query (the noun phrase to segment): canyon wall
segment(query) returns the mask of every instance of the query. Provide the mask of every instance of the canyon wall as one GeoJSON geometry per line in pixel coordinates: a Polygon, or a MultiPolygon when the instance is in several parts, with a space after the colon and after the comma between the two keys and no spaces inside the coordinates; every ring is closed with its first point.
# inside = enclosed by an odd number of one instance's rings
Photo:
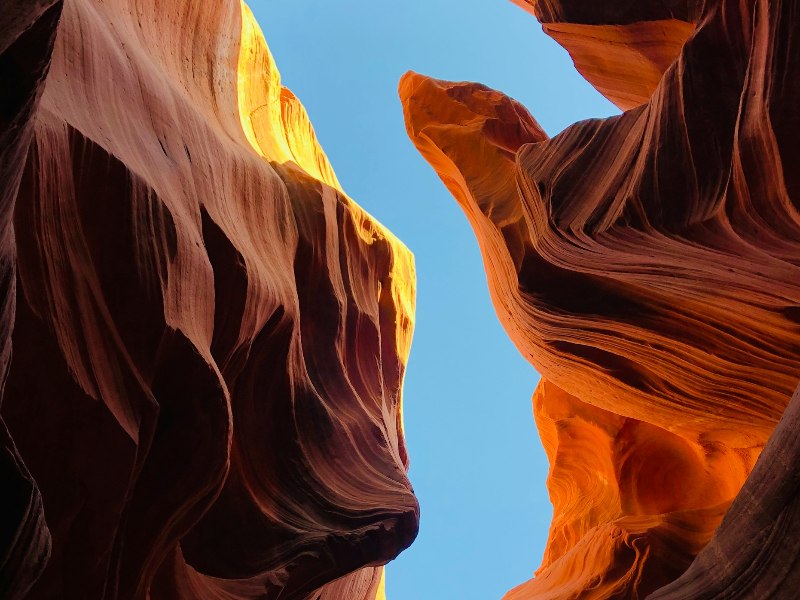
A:
{"type": "Polygon", "coordinates": [[[584,598],[667,599],[790,597],[796,588],[797,474],[797,407],[793,404],[776,430],[800,378],[800,121],[796,107],[800,92],[800,2],[793,0],[708,0],[704,2],[608,2],[515,0],[540,19],[545,32],[565,47],[586,79],[624,111],[620,116],[578,122],[551,139],[519,102],[479,84],[436,80],[411,72],[402,77],[399,90],[409,136],[465,211],[479,242],[496,311],[513,342],[543,376],[533,400],[535,417],[551,466],[547,484],[555,512],[544,557],[536,576],[507,593],[507,600],[584,598]]]}
{"type": "Polygon", "coordinates": [[[0,199],[1,363],[3,379],[1,473],[5,498],[0,541],[0,596],[5,598],[370,600],[383,597],[383,565],[409,545],[417,533],[419,509],[406,475],[408,460],[402,432],[401,389],[414,321],[414,263],[409,250],[344,194],[298,99],[284,86],[251,11],[237,0],[36,0],[9,0],[0,13],[0,199]]]}

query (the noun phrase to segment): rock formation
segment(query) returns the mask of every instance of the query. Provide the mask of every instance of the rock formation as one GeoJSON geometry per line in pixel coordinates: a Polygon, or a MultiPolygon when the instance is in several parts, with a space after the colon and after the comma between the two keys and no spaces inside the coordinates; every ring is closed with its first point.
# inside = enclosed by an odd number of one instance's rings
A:
{"type": "Polygon", "coordinates": [[[383,596],[382,565],[411,543],[417,531],[418,507],[405,473],[408,461],[402,433],[401,386],[413,328],[414,266],[406,248],[343,193],[299,101],[284,87],[252,13],[236,0],[69,0],[20,0],[8,0],[0,11],[0,200],[2,300],[2,476],[5,506],[0,537],[0,597],[9,598],[201,600],[266,599],[365,600],[383,596]]]}
{"type": "MultiPolygon", "coordinates": [[[[61,10],[61,2],[53,0],[42,2],[14,2],[0,10],[0,381],[6,382],[11,358],[11,337],[14,324],[16,284],[13,214],[15,198],[25,166],[27,150],[33,135],[33,122],[39,103],[52,52],[56,28],[61,10]]],[[[11,437],[2,412],[0,413],[0,479],[3,483],[4,511],[0,533],[0,598],[18,598],[24,596],[41,573],[49,556],[51,540],[44,516],[40,491],[11,437]]]]}
{"type": "Polygon", "coordinates": [[[579,122],[550,139],[521,104],[480,84],[445,82],[410,73],[401,80],[400,90],[409,136],[462,206],[478,237],[496,310],[511,339],[543,376],[534,398],[534,413],[551,465],[548,487],[555,511],[544,559],[534,579],[508,592],[506,599],[629,598],[687,599],[788,597],[796,589],[797,487],[796,408],[788,413],[753,471],[800,378],[800,152],[800,118],[795,106],[800,94],[800,3],[796,0],[707,0],[703,2],[606,2],[517,0],[539,18],[547,32],[570,52],[580,73],[626,112],[616,117],[579,122]]]}
{"type": "Polygon", "coordinates": [[[724,598],[771,599],[794,599],[800,586],[800,566],[798,562],[800,542],[800,475],[797,468],[800,450],[800,389],[798,388],[778,425],[770,438],[749,478],[731,506],[715,535],[680,578],[649,596],[647,600],[708,600],[724,598]]]}

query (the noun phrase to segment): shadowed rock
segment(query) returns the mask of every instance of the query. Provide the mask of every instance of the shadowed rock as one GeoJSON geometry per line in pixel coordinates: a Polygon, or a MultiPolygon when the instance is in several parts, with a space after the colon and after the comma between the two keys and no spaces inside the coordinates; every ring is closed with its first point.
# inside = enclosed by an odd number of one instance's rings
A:
{"type": "MultiPolygon", "coordinates": [[[[781,416],[800,376],[800,261],[797,158],[800,123],[795,110],[800,70],[798,2],[777,0],[723,1],[698,4],[549,2],[527,3],[551,34],[569,50],[587,80],[628,112],[616,117],[579,122],[550,139],[520,104],[479,84],[438,81],[409,72],[399,84],[409,136],[462,206],[478,237],[497,314],[517,347],[543,376],[533,408],[552,465],[548,484],[555,511],[545,556],[536,578],[509,592],[506,598],[642,598],[680,575],[709,540],[781,416]],[[648,36],[657,34],[662,41],[653,46],[648,36]]],[[[762,575],[786,591],[794,584],[787,574],[772,570],[762,575]]],[[[773,518],[783,504],[771,499],[773,518]]],[[[681,587],[691,597],[698,584],[681,587]]],[[[742,567],[730,561],[720,571],[742,567]]],[[[701,566],[687,572],[705,576],[701,566]]]]}
{"type": "Polygon", "coordinates": [[[402,431],[401,386],[413,328],[414,270],[411,252],[343,193],[299,101],[284,87],[250,9],[237,1],[75,0],[64,4],[46,87],[43,83],[59,9],[11,1],[10,26],[21,34],[2,47],[2,94],[15,93],[11,126],[3,122],[2,174],[14,186],[3,190],[5,309],[2,327],[14,350],[2,406],[4,446],[3,483],[15,485],[15,512],[4,511],[3,532],[21,532],[3,547],[1,592],[31,588],[26,598],[101,599],[265,599],[373,600],[382,591],[382,566],[410,544],[417,532],[418,506],[405,473],[408,462],[402,431]],[[13,314],[15,263],[17,314],[13,314]]]}
{"type": "MultiPolygon", "coordinates": [[[[16,251],[12,221],[15,201],[34,129],[34,121],[49,67],[62,3],[54,1],[14,2],[0,10],[0,387],[0,410],[10,362],[16,303],[16,251]]],[[[0,597],[11,599],[23,598],[43,569],[50,553],[51,538],[45,521],[40,490],[18,449],[3,417],[0,411],[0,478],[3,491],[3,516],[0,520],[0,597]]]]}

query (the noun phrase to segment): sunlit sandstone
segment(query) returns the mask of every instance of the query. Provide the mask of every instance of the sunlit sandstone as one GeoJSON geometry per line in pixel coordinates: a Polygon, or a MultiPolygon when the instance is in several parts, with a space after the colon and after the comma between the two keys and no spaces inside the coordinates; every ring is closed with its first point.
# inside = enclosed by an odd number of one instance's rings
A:
{"type": "Polygon", "coordinates": [[[555,513],[545,554],[535,578],[508,592],[507,599],[630,598],[686,599],[790,597],[796,588],[797,479],[789,465],[797,462],[795,406],[770,438],[800,378],[800,170],[800,127],[796,107],[800,91],[799,2],[774,0],[689,2],[520,1],[571,54],[578,69],[598,90],[627,111],[618,117],[581,121],[550,139],[523,106],[501,93],[473,83],[439,81],[409,72],[399,87],[409,136],[463,208],[479,240],[494,306],[512,341],[543,376],[534,398],[534,415],[551,464],[548,486],[555,513]]]}
{"type": "Polygon", "coordinates": [[[11,539],[0,539],[0,595],[6,598],[371,600],[384,597],[383,565],[411,543],[417,531],[418,507],[405,473],[408,462],[402,431],[401,386],[413,328],[414,258],[400,242],[344,194],[298,99],[284,87],[251,10],[236,0],[73,0],[62,3],[12,1],[0,11],[0,71],[7,117],[0,121],[3,237],[3,486],[11,507],[3,516],[11,539]]]}

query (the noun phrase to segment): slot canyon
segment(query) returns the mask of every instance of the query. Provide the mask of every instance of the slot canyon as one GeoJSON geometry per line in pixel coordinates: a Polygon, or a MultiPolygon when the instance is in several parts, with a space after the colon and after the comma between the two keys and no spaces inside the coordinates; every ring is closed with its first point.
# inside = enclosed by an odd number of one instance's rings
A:
{"type": "MultiPolygon", "coordinates": [[[[386,600],[384,566],[415,542],[423,511],[408,477],[409,459],[424,461],[404,439],[403,382],[415,324],[416,266],[410,249],[344,192],[300,101],[284,84],[254,14],[242,0],[5,0],[0,12],[0,473],[4,498],[0,534],[0,598],[12,600],[386,600]]],[[[510,340],[542,377],[532,399],[533,417],[550,465],[546,486],[554,510],[546,548],[536,575],[506,592],[504,600],[792,600],[800,587],[800,225],[800,0],[512,0],[564,48],[585,80],[623,112],[616,116],[579,121],[551,138],[521,103],[480,83],[444,81],[409,71],[398,87],[408,137],[461,207],[478,241],[494,310],[510,340]]]]}
{"type": "Polygon", "coordinates": [[[535,577],[508,592],[505,600],[645,598],[668,600],[795,598],[800,587],[798,453],[800,350],[800,143],[800,115],[796,103],[800,89],[800,2],[778,0],[739,0],[609,2],[514,0],[538,18],[545,32],[564,47],[585,79],[624,112],[616,117],[579,121],[551,139],[522,105],[500,92],[475,83],[443,81],[408,72],[399,87],[408,135],[465,212],[479,242],[496,313],[518,349],[543,376],[533,398],[533,412],[550,464],[547,486],[555,510],[544,557],[535,577]]]}

